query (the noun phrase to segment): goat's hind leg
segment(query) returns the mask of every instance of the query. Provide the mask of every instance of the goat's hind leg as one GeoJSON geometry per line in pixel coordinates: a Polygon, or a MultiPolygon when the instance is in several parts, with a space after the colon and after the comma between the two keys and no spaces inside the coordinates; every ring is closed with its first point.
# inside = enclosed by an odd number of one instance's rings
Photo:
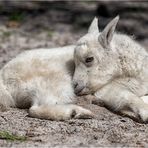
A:
{"type": "Polygon", "coordinates": [[[29,110],[29,116],[42,119],[55,120],[65,120],[73,118],[92,118],[94,116],[92,112],[88,110],[76,105],[67,104],[65,105],[48,105],[32,106],[29,110]]]}

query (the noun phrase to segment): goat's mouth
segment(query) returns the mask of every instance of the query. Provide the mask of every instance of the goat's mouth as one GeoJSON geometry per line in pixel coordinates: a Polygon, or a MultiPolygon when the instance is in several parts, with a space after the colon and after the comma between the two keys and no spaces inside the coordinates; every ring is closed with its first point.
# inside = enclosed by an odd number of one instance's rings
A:
{"type": "Polygon", "coordinates": [[[89,89],[85,87],[84,87],[80,89],[74,89],[74,93],[78,96],[87,95],[90,93],[89,89]]]}

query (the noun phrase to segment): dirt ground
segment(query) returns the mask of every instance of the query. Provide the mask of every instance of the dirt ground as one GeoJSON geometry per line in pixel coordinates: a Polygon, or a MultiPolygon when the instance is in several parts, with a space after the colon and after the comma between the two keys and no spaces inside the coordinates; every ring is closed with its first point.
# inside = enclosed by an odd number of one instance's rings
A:
{"type": "MultiPolygon", "coordinates": [[[[0,113],[0,131],[7,131],[15,135],[22,136],[28,138],[24,141],[23,141],[0,139],[0,147],[5,146],[6,147],[13,146],[13,147],[40,146],[70,147],[76,146],[77,147],[96,147],[100,146],[111,147],[117,146],[128,147],[148,147],[148,125],[144,124],[138,123],[129,118],[114,114],[105,108],[93,104],[89,101],[89,97],[87,98],[81,97],[78,104],[90,109],[97,115],[95,119],[80,120],[74,119],[66,121],[54,121],[42,120],[28,117],[27,110],[16,109],[12,109],[6,112],[0,113]]],[[[7,17],[1,17],[0,24],[0,68],[8,61],[15,57],[19,53],[25,50],[29,50],[35,48],[39,48],[44,47],[48,48],[62,46],[70,44],[74,44],[79,37],[83,35],[86,31],[85,29],[79,30],[75,30],[75,28],[72,24],[64,23],[53,23],[48,16],[29,17],[24,20],[23,23],[8,21],[7,17]]],[[[146,41],[141,40],[141,42],[144,46],[148,45],[147,39],[146,41]]]]}

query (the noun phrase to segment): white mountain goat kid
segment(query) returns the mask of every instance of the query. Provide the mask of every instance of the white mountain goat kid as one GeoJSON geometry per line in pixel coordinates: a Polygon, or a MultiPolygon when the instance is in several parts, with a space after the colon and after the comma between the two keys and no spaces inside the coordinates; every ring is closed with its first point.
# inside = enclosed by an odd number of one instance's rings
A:
{"type": "Polygon", "coordinates": [[[148,102],[148,97],[146,96],[148,93],[148,54],[145,49],[127,35],[114,33],[119,17],[117,16],[108,24],[102,32],[99,32],[98,28],[97,19],[94,20],[88,33],[83,37],[79,40],[75,48],[74,54],[75,68],[73,79],[75,90],[76,95],[93,94],[97,97],[98,102],[103,102],[105,106],[113,110],[114,111],[136,119],[142,122],[148,122],[148,104],[145,103],[148,102]]]}

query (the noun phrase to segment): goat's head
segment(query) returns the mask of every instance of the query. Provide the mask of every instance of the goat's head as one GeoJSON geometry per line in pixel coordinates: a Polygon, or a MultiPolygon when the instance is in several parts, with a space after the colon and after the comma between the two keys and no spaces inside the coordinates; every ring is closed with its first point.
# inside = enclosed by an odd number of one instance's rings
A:
{"type": "Polygon", "coordinates": [[[114,71],[114,68],[113,68],[115,61],[113,53],[111,49],[112,48],[111,43],[116,26],[119,19],[118,15],[117,17],[112,20],[105,28],[102,32],[99,32],[98,25],[98,19],[94,18],[88,30],[88,33],[84,36],[78,41],[74,52],[75,70],[73,78],[74,90],[77,95],[81,95],[93,93],[107,83],[108,83],[108,81],[112,79],[112,75],[114,71]]]}

